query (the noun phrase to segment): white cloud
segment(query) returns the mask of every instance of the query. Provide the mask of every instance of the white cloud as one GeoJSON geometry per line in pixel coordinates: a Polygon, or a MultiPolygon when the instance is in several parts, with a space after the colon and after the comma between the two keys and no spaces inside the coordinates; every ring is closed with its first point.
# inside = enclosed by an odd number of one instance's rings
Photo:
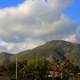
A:
{"type": "Polygon", "coordinates": [[[5,44],[0,46],[2,46],[2,49],[0,50],[11,52],[15,52],[20,51],[26,49],[32,48],[46,42],[47,41],[49,41],[53,39],[63,39],[67,38],[75,33],[76,29],[76,26],[74,22],[70,20],[65,16],[63,12],[66,7],[67,6],[68,6],[70,2],[67,2],[70,0],[66,1],[68,0],[29,0],[25,1],[21,4],[16,7],[6,8],[0,10],[0,36],[1,40],[0,43],[1,45],[4,40],[5,44]]]}

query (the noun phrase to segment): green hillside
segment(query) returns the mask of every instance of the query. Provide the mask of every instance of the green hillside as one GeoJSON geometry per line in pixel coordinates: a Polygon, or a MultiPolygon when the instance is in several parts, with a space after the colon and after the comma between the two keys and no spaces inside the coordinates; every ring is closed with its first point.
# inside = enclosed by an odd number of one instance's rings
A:
{"type": "Polygon", "coordinates": [[[18,60],[22,60],[31,58],[33,56],[39,55],[40,56],[44,56],[50,59],[52,58],[56,58],[62,61],[66,59],[71,61],[70,62],[75,64],[78,65],[80,64],[80,44],[76,44],[64,41],[60,40],[54,40],[49,42],[48,42],[45,44],[35,48],[31,50],[23,51],[17,54],[18,60]]]}
{"type": "Polygon", "coordinates": [[[43,45],[40,46],[30,50],[26,50],[19,53],[12,55],[14,54],[10,54],[5,52],[0,53],[0,60],[1,60],[5,59],[7,55],[11,57],[8,57],[11,59],[9,60],[13,60],[12,61],[16,59],[16,55],[19,61],[28,59],[32,57],[33,56],[39,55],[40,56],[44,56],[50,59],[52,58],[56,58],[62,61],[66,59],[70,60],[70,62],[78,65],[80,64],[80,44],[76,44],[64,41],[60,40],[54,40],[49,42],[48,42],[43,45]]]}

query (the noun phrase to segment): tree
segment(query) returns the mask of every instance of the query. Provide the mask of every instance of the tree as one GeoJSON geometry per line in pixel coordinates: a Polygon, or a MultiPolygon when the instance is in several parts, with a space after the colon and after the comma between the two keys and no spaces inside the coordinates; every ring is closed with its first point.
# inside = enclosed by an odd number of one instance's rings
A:
{"type": "Polygon", "coordinates": [[[19,72],[18,78],[19,77],[20,77],[19,80],[28,80],[26,79],[31,80],[46,80],[47,78],[48,64],[48,62],[46,58],[44,57],[39,56],[35,56],[31,57],[28,61],[27,59],[27,64],[22,63],[22,65],[24,65],[24,67],[21,67],[23,68],[18,70],[19,72]]]}

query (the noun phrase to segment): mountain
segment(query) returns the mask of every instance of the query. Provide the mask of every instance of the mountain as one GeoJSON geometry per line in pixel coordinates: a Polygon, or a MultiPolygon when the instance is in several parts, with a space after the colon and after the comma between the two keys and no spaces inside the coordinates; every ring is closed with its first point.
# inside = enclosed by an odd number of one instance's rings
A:
{"type": "Polygon", "coordinates": [[[30,58],[30,57],[38,55],[39,56],[44,56],[48,58],[48,59],[55,58],[60,59],[58,60],[64,61],[66,59],[73,63],[74,64],[79,65],[80,67],[79,63],[80,65],[80,44],[77,44],[68,42],[61,40],[54,40],[49,42],[48,42],[45,44],[35,48],[31,50],[29,50],[23,51],[17,54],[18,61],[19,60],[31,59],[30,58]]]}
{"type": "Polygon", "coordinates": [[[80,65],[80,44],[77,44],[68,42],[61,40],[53,40],[49,42],[48,42],[43,45],[42,45],[30,50],[26,50],[13,55],[13,54],[8,53],[4,52],[0,53],[0,63],[5,59],[10,59],[8,60],[15,61],[16,59],[16,55],[18,60],[19,61],[26,60],[31,58],[33,56],[44,56],[50,60],[54,59],[55,58],[60,59],[58,60],[64,61],[66,59],[70,61],[72,63],[80,66],[79,63],[80,65]]]}
{"type": "Polygon", "coordinates": [[[13,56],[12,54],[5,52],[1,52],[0,55],[0,64],[3,63],[4,60],[11,60],[13,56]]]}

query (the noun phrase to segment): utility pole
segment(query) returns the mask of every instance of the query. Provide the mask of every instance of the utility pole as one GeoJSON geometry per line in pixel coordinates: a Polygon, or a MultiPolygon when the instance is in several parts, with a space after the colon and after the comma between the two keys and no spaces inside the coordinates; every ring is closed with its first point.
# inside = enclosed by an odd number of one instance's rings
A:
{"type": "Polygon", "coordinates": [[[18,72],[17,68],[17,64],[18,66],[17,61],[17,55],[16,57],[16,80],[17,80],[17,70],[18,72]]]}

